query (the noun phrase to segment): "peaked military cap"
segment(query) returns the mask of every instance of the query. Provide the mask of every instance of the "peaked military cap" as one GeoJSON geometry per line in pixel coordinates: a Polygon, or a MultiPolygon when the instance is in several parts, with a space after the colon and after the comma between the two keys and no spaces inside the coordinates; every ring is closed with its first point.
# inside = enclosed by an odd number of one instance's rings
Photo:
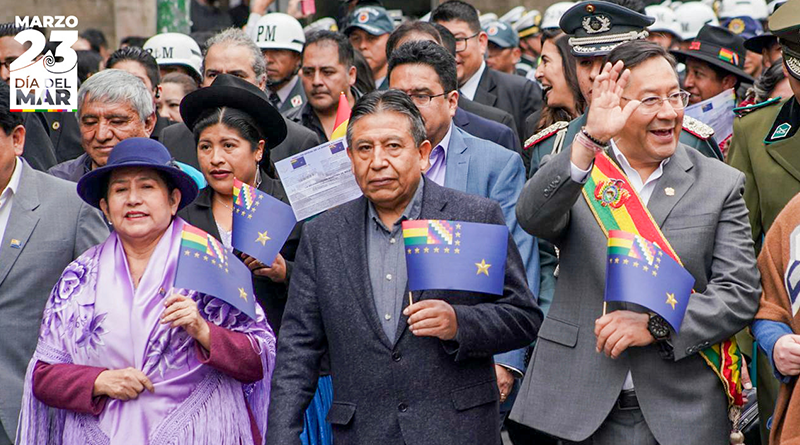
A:
{"type": "Polygon", "coordinates": [[[645,28],[653,24],[655,19],[639,13],[625,7],[604,1],[584,1],[575,5],[567,11],[561,19],[559,24],[561,29],[571,36],[569,40],[573,55],[580,57],[602,56],[607,54],[617,46],[626,42],[646,38],[648,34],[645,28]]]}
{"type": "Polygon", "coordinates": [[[782,49],[784,63],[791,75],[796,79],[800,80],[800,0],[789,0],[774,12],[769,21],[769,30],[777,37],[782,49]]]}

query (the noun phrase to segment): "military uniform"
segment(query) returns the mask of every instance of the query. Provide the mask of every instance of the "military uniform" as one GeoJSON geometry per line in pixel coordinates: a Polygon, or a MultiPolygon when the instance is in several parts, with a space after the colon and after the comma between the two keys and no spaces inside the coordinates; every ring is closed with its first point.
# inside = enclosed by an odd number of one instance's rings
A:
{"type": "MultiPolygon", "coordinates": [[[[542,158],[546,155],[559,152],[565,147],[569,146],[575,136],[586,123],[586,116],[585,114],[569,122],[559,121],[532,136],[526,141],[522,151],[522,157],[528,172],[528,177],[532,177],[538,168],[542,158]]],[[[680,135],[680,142],[696,149],[709,158],[723,159],[718,145],[713,138],[713,129],[707,125],[686,115],[683,124],[683,130],[680,135]]]]}

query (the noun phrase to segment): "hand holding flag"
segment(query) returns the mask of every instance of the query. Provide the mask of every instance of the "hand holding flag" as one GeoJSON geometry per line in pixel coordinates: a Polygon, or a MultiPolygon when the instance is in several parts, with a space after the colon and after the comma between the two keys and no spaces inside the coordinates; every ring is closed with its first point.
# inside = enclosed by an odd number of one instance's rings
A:
{"type": "Polygon", "coordinates": [[[267,265],[272,265],[296,224],[294,214],[290,206],[239,180],[234,178],[234,191],[232,233],[232,247],[241,251],[267,265]]]}
{"type": "Polygon", "coordinates": [[[177,269],[174,286],[178,288],[189,289],[210,295],[224,301],[254,319],[256,315],[255,307],[256,303],[252,285],[252,279],[248,269],[240,260],[233,258],[220,242],[204,231],[185,222],[183,229],[177,269]]]}

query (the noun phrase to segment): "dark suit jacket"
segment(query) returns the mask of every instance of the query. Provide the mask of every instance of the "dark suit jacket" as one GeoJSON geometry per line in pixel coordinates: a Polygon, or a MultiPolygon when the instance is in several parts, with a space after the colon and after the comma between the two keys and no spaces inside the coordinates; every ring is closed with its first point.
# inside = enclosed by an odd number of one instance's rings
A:
{"type": "Polygon", "coordinates": [[[523,77],[500,72],[492,69],[487,66],[481,78],[473,100],[482,104],[492,106],[511,113],[517,125],[517,132],[520,138],[520,142],[524,144],[525,136],[525,122],[527,117],[542,108],[542,92],[539,85],[523,77]]]}
{"type": "MultiPolygon", "coordinates": [[[[280,252],[286,261],[287,269],[287,283],[276,283],[266,277],[253,275],[253,283],[255,295],[265,312],[268,320],[276,336],[278,335],[288,292],[288,284],[290,280],[303,223],[298,222],[280,252]]],[[[201,190],[194,202],[179,212],[179,216],[189,223],[205,231],[218,239],[221,239],[213,215],[211,206],[214,192],[212,188],[208,186],[201,190]]],[[[288,204],[288,198],[279,180],[273,179],[262,173],[262,181],[258,189],[288,204]]]]}
{"type": "MultiPolygon", "coordinates": [[[[400,316],[395,343],[391,343],[380,326],[373,299],[367,263],[366,234],[367,199],[362,197],[326,212],[307,224],[301,240],[278,346],[276,368],[273,375],[267,441],[269,445],[299,444],[304,410],[314,395],[320,359],[327,350],[330,354],[334,399],[327,417],[333,428],[334,441],[337,445],[470,444],[499,444],[498,393],[492,355],[527,345],[535,338],[542,316],[525,282],[524,269],[513,239],[509,236],[503,296],[457,291],[432,291],[414,292],[413,300],[440,299],[452,304],[458,318],[458,330],[455,340],[446,342],[430,337],[417,337],[407,331],[407,317],[400,316]]],[[[444,188],[425,179],[420,218],[456,220],[503,224],[503,215],[499,205],[487,199],[444,188]]]]}
{"type": "Polygon", "coordinates": [[[58,163],[73,159],[83,154],[84,150],[81,143],[81,136],[77,120],[75,113],[42,113],[47,122],[50,137],[55,155],[58,163]]]}
{"type": "Polygon", "coordinates": [[[42,115],[45,114],[63,114],[61,113],[38,113],[24,113],[24,125],[26,132],[23,154],[22,157],[28,162],[31,167],[40,171],[45,171],[57,163],[55,154],[47,128],[47,122],[42,115]]]}
{"type": "Polygon", "coordinates": [[[466,111],[495,122],[500,123],[512,129],[515,135],[522,137],[517,134],[517,127],[513,117],[510,113],[491,106],[481,104],[466,98],[460,95],[458,99],[458,107],[466,111]]]}
{"type": "Polygon", "coordinates": [[[479,116],[473,113],[457,108],[453,120],[455,125],[472,135],[479,138],[494,142],[512,151],[519,152],[521,147],[519,139],[513,130],[506,126],[479,116]]]}
{"type": "MultiPolygon", "coordinates": [[[[161,135],[159,141],[165,145],[176,160],[187,164],[200,170],[197,158],[196,145],[192,131],[184,124],[176,124],[165,127],[161,135]]],[[[275,162],[321,144],[316,135],[311,131],[284,118],[288,130],[286,139],[279,145],[270,150],[269,156],[264,156],[264,160],[269,159],[275,162]]]]}

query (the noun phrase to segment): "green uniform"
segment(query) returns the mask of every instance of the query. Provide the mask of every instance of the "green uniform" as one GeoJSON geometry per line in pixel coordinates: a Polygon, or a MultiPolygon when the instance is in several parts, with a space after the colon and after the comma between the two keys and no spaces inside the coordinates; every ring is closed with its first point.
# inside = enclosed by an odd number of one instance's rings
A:
{"type": "MultiPolygon", "coordinates": [[[[800,124],[800,105],[794,97],[782,101],[772,100],[738,110],[741,114],[734,121],[734,134],[728,154],[728,163],[746,175],[744,198],[748,209],[752,234],[756,247],[756,254],[760,251],[764,236],[781,210],[800,190],[800,137],[796,132],[800,124]]],[[[780,385],[774,375],[770,361],[763,352],[759,350],[757,364],[758,407],[761,414],[762,442],[767,443],[768,433],[763,427],[774,410],[780,385]]],[[[741,334],[737,338],[750,339],[741,334]]]]}

